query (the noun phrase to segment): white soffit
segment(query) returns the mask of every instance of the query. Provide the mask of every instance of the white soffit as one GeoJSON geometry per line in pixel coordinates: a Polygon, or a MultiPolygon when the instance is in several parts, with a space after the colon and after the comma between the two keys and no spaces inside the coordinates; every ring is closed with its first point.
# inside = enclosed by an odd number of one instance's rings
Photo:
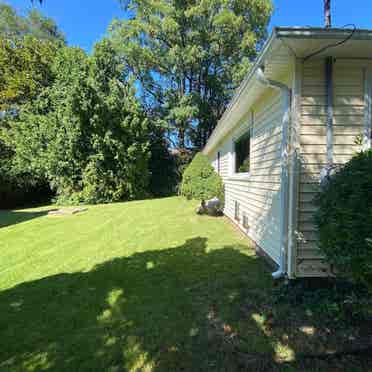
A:
{"type": "Polygon", "coordinates": [[[303,58],[325,47],[335,44],[344,40],[352,35],[350,39],[340,45],[334,47],[330,47],[315,56],[318,58],[328,56],[332,56],[336,58],[372,58],[372,30],[333,29],[290,27],[282,27],[278,28],[274,28],[273,32],[260,53],[255,63],[239,87],[213,132],[202,152],[208,155],[218,144],[238,123],[242,117],[265,90],[270,88],[264,87],[258,83],[255,74],[258,68],[263,66],[267,78],[274,80],[286,75],[290,70],[294,57],[303,58]]]}

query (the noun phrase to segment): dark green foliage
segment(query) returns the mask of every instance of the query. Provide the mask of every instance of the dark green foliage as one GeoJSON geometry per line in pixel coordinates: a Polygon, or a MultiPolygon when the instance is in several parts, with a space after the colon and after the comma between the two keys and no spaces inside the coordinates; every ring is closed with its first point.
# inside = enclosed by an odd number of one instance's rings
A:
{"type": "Polygon", "coordinates": [[[52,83],[53,75],[51,68],[57,49],[57,45],[47,40],[40,40],[32,36],[26,36],[21,39],[11,40],[5,38],[0,35],[0,110],[9,110],[31,101],[46,87],[52,83]]]}
{"type": "Polygon", "coordinates": [[[312,278],[292,280],[289,284],[283,284],[274,289],[273,293],[273,297],[276,306],[285,303],[294,308],[309,312],[313,318],[320,320],[325,324],[349,324],[370,319],[372,314],[372,304],[369,293],[366,288],[360,285],[356,285],[347,281],[324,278],[312,278]]]}
{"type": "Polygon", "coordinates": [[[178,178],[176,164],[176,159],[169,150],[167,142],[165,138],[163,129],[155,125],[152,125],[150,137],[150,145],[151,157],[149,163],[149,191],[152,196],[159,197],[169,196],[175,194],[178,178]]]}
{"type": "Polygon", "coordinates": [[[50,200],[52,193],[46,178],[29,171],[27,168],[21,169],[14,166],[15,154],[11,145],[6,143],[6,136],[8,128],[9,120],[12,116],[12,114],[8,115],[4,115],[0,120],[0,192],[0,209],[27,206],[37,203],[46,202],[50,200]]]}
{"type": "Polygon", "coordinates": [[[184,149],[181,148],[177,149],[173,149],[172,152],[174,159],[175,159],[177,176],[177,182],[178,186],[181,183],[183,174],[188,165],[191,163],[195,154],[194,152],[188,149],[184,149]]]}
{"type": "Polygon", "coordinates": [[[16,173],[12,167],[12,159],[13,153],[10,148],[5,145],[0,138],[0,160],[1,158],[0,167],[0,209],[19,207],[30,203],[30,201],[35,202],[43,202],[48,201],[51,195],[51,192],[49,187],[45,180],[35,178],[32,174],[25,172],[16,173]]]}
{"type": "Polygon", "coordinates": [[[209,158],[201,153],[198,153],[184,172],[181,187],[181,195],[182,195],[189,199],[207,200],[217,196],[223,204],[224,196],[222,178],[216,173],[210,163],[209,158]]]}
{"type": "MultiPolygon", "coordinates": [[[[19,183],[23,179],[18,178],[6,179],[0,179],[1,184],[0,189],[0,209],[11,209],[21,207],[37,205],[49,203],[53,195],[48,183],[42,182],[34,184],[29,182],[19,183]]],[[[24,174],[24,180],[26,180],[28,175],[24,174]]]]}
{"type": "Polygon", "coordinates": [[[92,57],[88,57],[83,51],[77,48],[60,48],[53,64],[54,81],[52,85],[43,91],[35,102],[25,106],[16,119],[11,122],[10,129],[7,133],[8,145],[13,148],[15,153],[13,167],[19,171],[27,171],[40,177],[46,177],[57,194],[59,201],[65,203],[95,203],[143,198],[147,195],[148,175],[148,124],[134,93],[125,78],[121,64],[109,42],[104,40],[96,46],[92,57]]]}
{"type": "Polygon", "coordinates": [[[6,208],[17,207],[47,200],[51,195],[51,191],[45,176],[35,172],[28,167],[23,168],[15,166],[16,161],[13,143],[7,140],[12,136],[9,132],[11,119],[25,110],[25,106],[31,107],[41,93],[51,86],[54,80],[54,75],[52,68],[57,51],[65,43],[64,38],[53,20],[45,17],[33,8],[23,16],[18,14],[10,5],[0,4],[0,153],[1,157],[0,168],[0,208],[6,208]]]}
{"type": "Polygon", "coordinates": [[[319,239],[320,247],[329,262],[339,274],[350,278],[356,282],[372,287],[372,249],[367,239],[372,237],[372,150],[359,153],[355,156],[334,175],[318,196],[317,201],[319,207],[315,217],[316,224],[319,230],[319,239]]]}
{"type": "Polygon", "coordinates": [[[35,9],[32,9],[27,12],[25,16],[18,14],[16,10],[9,5],[2,3],[0,6],[0,35],[5,38],[14,40],[23,38],[26,35],[31,35],[39,40],[47,40],[64,44],[65,40],[64,36],[57,26],[53,19],[46,17],[35,9]]]}
{"type": "Polygon", "coordinates": [[[137,98],[124,65],[109,41],[104,40],[97,44],[91,57],[78,48],[65,47],[55,27],[36,12],[30,12],[26,18],[19,17],[11,7],[0,5],[0,110],[4,110],[0,118],[0,141],[2,160],[0,167],[0,194],[8,200],[7,207],[29,202],[25,196],[34,195],[30,201],[34,203],[38,194],[45,195],[45,184],[50,185],[61,203],[93,203],[136,199],[146,197],[151,191],[155,196],[167,195],[174,192],[177,176],[173,158],[169,155],[165,140],[154,122],[150,128],[145,114],[137,98]],[[150,164],[150,144],[153,152],[150,164]]]}

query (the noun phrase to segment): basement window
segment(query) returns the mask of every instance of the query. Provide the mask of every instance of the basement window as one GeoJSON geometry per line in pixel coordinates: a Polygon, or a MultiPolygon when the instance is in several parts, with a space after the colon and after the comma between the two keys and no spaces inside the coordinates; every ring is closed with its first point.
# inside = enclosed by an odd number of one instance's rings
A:
{"type": "Polygon", "coordinates": [[[235,142],[235,150],[234,148],[235,154],[235,173],[249,173],[250,169],[250,131],[242,136],[236,141],[235,142]]]}

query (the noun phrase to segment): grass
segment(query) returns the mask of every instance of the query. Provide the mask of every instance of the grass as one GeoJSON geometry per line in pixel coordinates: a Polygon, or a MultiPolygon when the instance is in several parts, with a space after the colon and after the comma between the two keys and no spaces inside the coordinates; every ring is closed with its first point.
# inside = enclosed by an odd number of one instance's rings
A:
{"type": "Polygon", "coordinates": [[[249,370],[266,371],[363,371],[372,366],[365,357],[344,357],[310,360],[300,357],[305,353],[331,350],[339,345],[342,337],[347,338],[355,329],[343,329],[341,334],[327,324],[327,329],[303,309],[296,310],[285,304],[274,305],[273,298],[274,284],[262,259],[257,257],[245,238],[225,219],[199,216],[194,213],[195,204],[179,198],[161,199],[87,207],[88,211],[77,215],[58,217],[47,216],[48,207],[32,209],[0,212],[0,371],[7,371],[245,371],[249,370]]]}

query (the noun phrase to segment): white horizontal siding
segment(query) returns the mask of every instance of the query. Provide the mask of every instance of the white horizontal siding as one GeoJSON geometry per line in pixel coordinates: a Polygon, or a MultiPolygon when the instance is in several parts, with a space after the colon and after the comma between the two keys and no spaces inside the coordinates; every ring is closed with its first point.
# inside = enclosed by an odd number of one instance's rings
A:
{"type": "Polygon", "coordinates": [[[218,151],[220,154],[220,166],[219,173],[224,180],[229,176],[229,158],[230,154],[229,152],[228,143],[225,142],[218,146],[211,156],[212,161],[212,165],[217,173],[218,171],[218,151]]]}
{"type": "MultiPolygon", "coordinates": [[[[320,173],[327,161],[326,150],[326,105],[325,72],[324,60],[317,60],[304,63],[301,108],[301,127],[300,131],[301,151],[301,167],[299,203],[297,265],[296,276],[322,276],[328,274],[328,266],[322,259],[322,255],[318,248],[316,228],[313,221],[315,209],[314,198],[319,189],[320,173]]],[[[334,163],[339,164],[346,163],[359,148],[355,143],[355,137],[363,131],[364,119],[364,82],[362,65],[348,61],[336,61],[334,65],[333,82],[334,120],[333,143],[334,163]]]]}
{"type": "Polygon", "coordinates": [[[244,230],[274,261],[279,262],[280,242],[279,228],[280,224],[280,160],[281,130],[282,110],[280,94],[270,89],[267,94],[259,100],[258,104],[253,107],[253,126],[251,132],[251,166],[249,179],[241,179],[233,175],[233,141],[250,129],[251,116],[248,112],[243,120],[237,126],[224,140],[216,150],[213,163],[216,170],[216,163],[217,151],[220,151],[220,173],[225,183],[225,214],[234,221],[235,213],[235,201],[238,201],[240,213],[239,220],[235,221],[243,229],[243,212],[248,218],[249,228],[244,230]]]}

